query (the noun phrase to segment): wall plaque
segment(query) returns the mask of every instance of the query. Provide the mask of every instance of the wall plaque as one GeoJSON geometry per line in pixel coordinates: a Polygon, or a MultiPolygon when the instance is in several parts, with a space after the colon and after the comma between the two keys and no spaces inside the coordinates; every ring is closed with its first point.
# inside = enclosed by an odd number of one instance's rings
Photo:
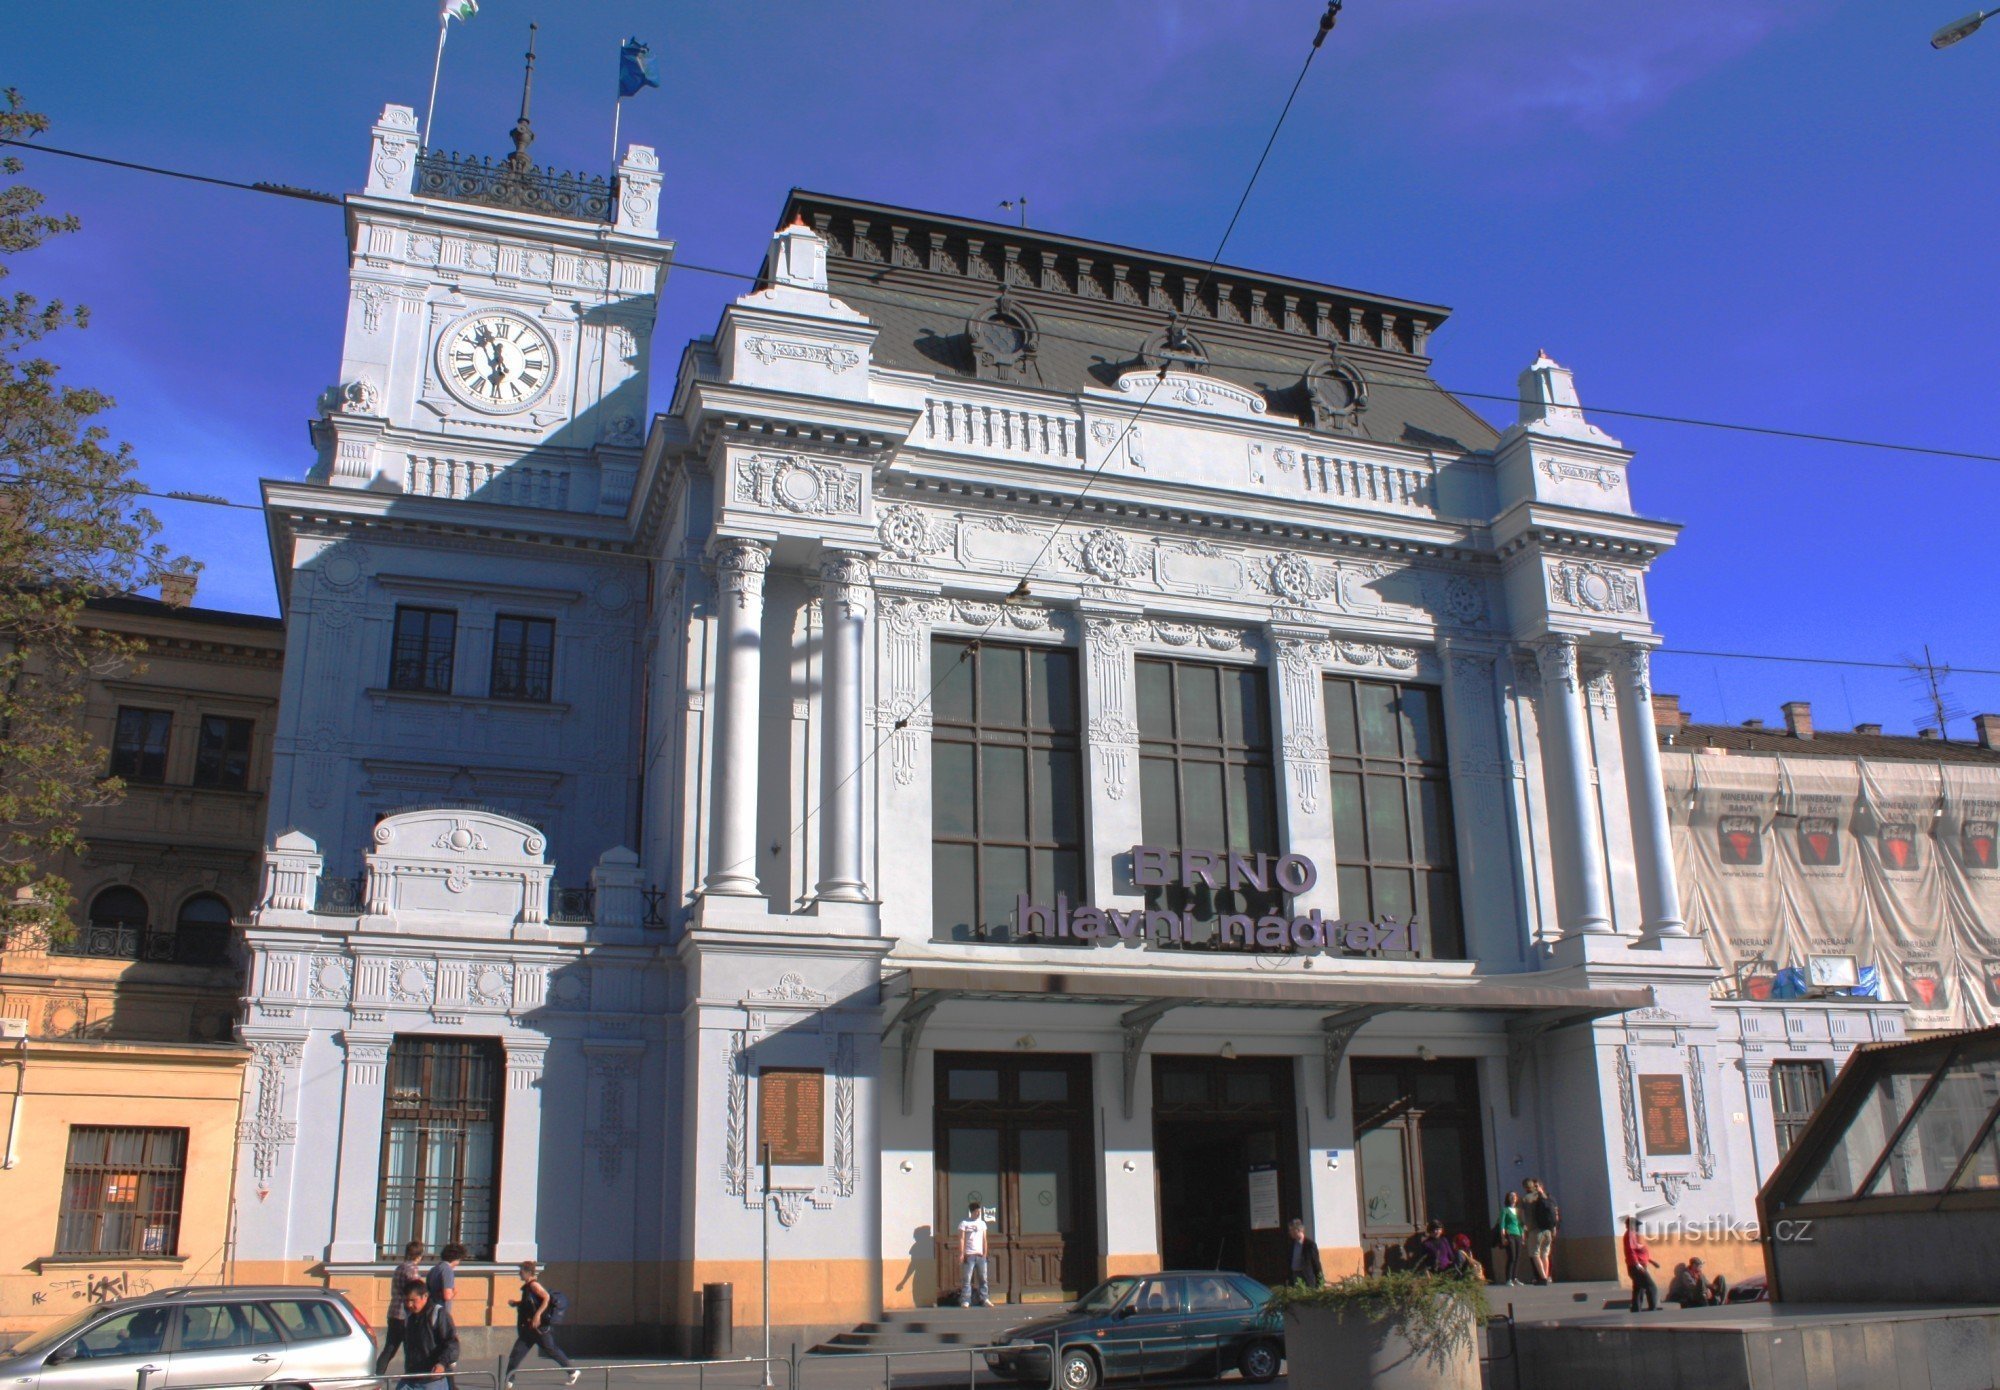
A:
{"type": "Polygon", "coordinates": [[[1684,1078],[1676,1074],[1639,1075],[1637,1079],[1645,1148],[1649,1154],[1659,1156],[1690,1155],[1692,1151],[1689,1119],[1684,1078]]]}
{"type": "Polygon", "coordinates": [[[762,1068],[758,1080],[758,1153],[760,1161],[766,1144],[770,1146],[770,1158],[774,1166],[815,1166],[824,1163],[824,1071],[819,1069],[787,1068],[762,1068]]]}

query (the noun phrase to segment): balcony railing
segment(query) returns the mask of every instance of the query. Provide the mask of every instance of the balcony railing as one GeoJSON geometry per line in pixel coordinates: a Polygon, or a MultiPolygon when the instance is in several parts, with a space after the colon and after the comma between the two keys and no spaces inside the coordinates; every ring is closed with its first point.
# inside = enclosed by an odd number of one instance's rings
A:
{"type": "Polygon", "coordinates": [[[548,920],[551,924],[574,925],[593,923],[594,894],[591,888],[570,888],[551,884],[548,920]]]}
{"type": "Polygon", "coordinates": [[[601,177],[564,173],[535,166],[522,167],[506,161],[428,150],[419,155],[416,174],[416,191],[418,196],[485,205],[557,217],[604,222],[614,221],[616,184],[601,177]]]}
{"type": "Polygon", "coordinates": [[[338,916],[360,916],[364,906],[363,881],[360,877],[342,877],[323,875],[319,878],[315,908],[320,914],[338,916]]]}
{"type": "Polygon", "coordinates": [[[78,928],[67,938],[51,941],[48,950],[51,955],[161,962],[175,960],[175,933],[169,930],[156,930],[147,925],[109,924],[90,924],[78,928]]]}

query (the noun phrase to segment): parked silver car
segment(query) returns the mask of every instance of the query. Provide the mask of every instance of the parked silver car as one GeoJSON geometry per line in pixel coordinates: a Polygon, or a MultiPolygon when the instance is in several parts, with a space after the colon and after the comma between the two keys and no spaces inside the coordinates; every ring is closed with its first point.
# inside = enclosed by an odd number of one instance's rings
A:
{"type": "Polygon", "coordinates": [[[193,1387],[270,1385],[289,1388],[371,1375],[375,1349],[367,1323],[343,1295],[329,1290],[295,1286],[181,1287],[93,1306],[0,1355],[0,1386],[7,1390],[189,1390],[193,1387]]]}

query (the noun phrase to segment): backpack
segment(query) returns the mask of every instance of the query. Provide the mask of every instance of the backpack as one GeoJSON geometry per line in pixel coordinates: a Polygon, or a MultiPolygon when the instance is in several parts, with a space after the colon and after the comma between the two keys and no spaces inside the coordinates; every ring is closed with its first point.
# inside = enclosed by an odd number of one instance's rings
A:
{"type": "Polygon", "coordinates": [[[565,1293],[559,1291],[547,1290],[549,1300],[543,1316],[545,1324],[552,1326],[563,1322],[569,1310],[569,1299],[565,1293]]]}
{"type": "Polygon", "coordinates": [[[1554,1231],[1560,1226],[1560,1210],[1552,1196],[1544,1193],[1536,1197],[1534,1205],[1535,1224],[1540,1229],[1554,1231]]]}

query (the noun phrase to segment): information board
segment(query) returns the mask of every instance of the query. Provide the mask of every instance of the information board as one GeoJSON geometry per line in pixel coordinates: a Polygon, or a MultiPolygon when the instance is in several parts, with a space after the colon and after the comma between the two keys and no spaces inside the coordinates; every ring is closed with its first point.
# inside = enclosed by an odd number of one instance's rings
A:
{"type": "Polygon", "coordinates": [[[1252,1230],[1278,1229],[1281,1223],[1278,1173],[1275,1165],[1260,1164],[1251,1166],[1248,1173],[1249,1223],[1252,1230]]]}
{"type": "Polygon", "coordinates": [[[1675,1074],[1650,1074],[1637,1077],[1645,1149],[1650,1155],[1691,1155],[1690,1128],[1684,1078],[1675,1074]]]}
{"type": "Polygon", "coordinates": [[[818,1165],[824,1163],[824,1073],[821,1069],[765,1068],[758,1072],[758,1155],[761,1161],[765,1145],[770,1145],[770,1161],[776,1166],[799,1166],[818,1165]]]}

